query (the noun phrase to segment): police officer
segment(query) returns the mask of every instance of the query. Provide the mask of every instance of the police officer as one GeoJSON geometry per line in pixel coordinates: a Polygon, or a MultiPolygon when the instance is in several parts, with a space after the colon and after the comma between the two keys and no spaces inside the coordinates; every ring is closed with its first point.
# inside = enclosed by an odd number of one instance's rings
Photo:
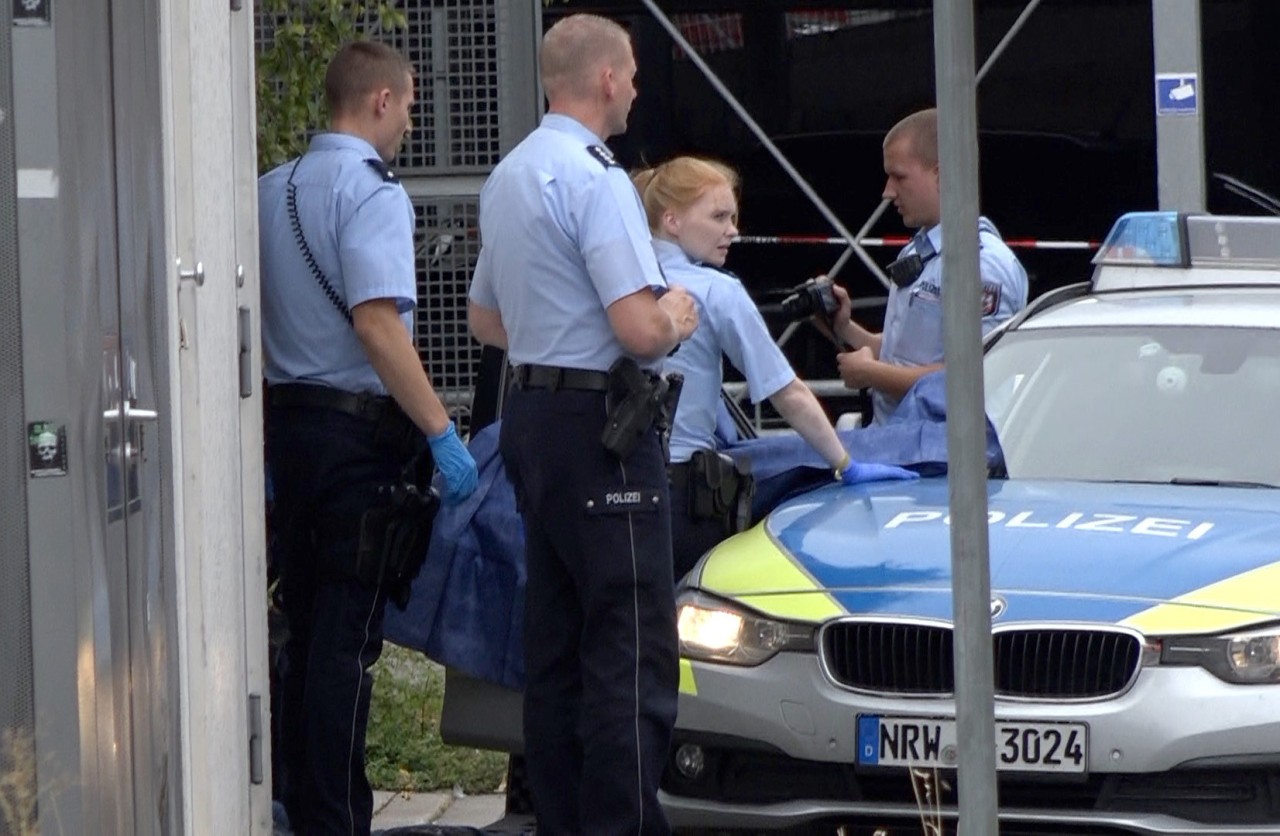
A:
{"type": "Polygon", "coordinates": [[[578,13],[558,21],[545,35],[539,61],[550,113],[494,170],[479,196],[482,245],[470,292],[470,324],[479,341],[507,349],[514,376],[500,431],[500,450],[524,520],[527,569],[525,637],[524,751],[540,834],[659,834],[670,830],[656,796],[677,708],[678,661],[665,464],[656,429],[648,425],[630,455],[609,452],[602,443],[607,408],[618,408],[607,371],[625,357],[651,371],[697,327],[693,300],[680,287],[667,290],[653,254],[643,209],[629,178],[603,143],[624,130],[633,100],[636,65],[626,30],[603,18],[578,13]]]}
{"type": "Polygon", "coordinates": [[[715,161],[683,156],[635,174],[634,180],[645,206],[658,260],[667,280],[685,286],[697,303],[701,325],[691,338],[666,362],[665,369],[683,374],[685,383],[675,417],[670,442],[673,547],[676,578],[683,576],[706,551],[738,527],[735,521],[747,474],[739,474],[717,454],[716,423],[725,356],[745,376],[753,402],[769,399],[782,416],[833,468],[837,478],[855,475],[849,456],[815,395],[798,377],[768,331],[765,321],[739,279],[722,269],[736,235],[738,175],[730,168],[715,161]]]}
{"type": "Polygon", "coordinates": [[[300,834],[369,834],[373,799],[364,771],[365,734],[372,682],[369,669],[381,653],[383,611],[387,593],[376,567],[356,565],[364,512],[387,500],[380,490],[398,481],[406,464],[423,448],[424,433],[450,498],[462,498],[476,487],[476,467],[425,373],[410,336],[416,292],[413,234],[415,212],[405,191],[388,168],[409,128],[414,86],[412,67],[395,50],[379,43],[355,42],[344,46],[331,60],[324,80],[332,128],[314,137],[306,154],[261,176],[259,188],[264,364],[268,384],[267,445],[275,497],[273,520],[280,563],[280,595],[289,633],[280,657],[281,694],[277,745],[282,746],[283,798],[293,830],[300,834]]]}
{"type": "MultiPolygon", "coordinates": [[[[887,179],[882,198],[893,201],[905,224],[918,232],[889,269],[891,283],[883,333],[872,333],[850,320],[849,296],[839,285],[834,290],[842,305],[834,318],[834,331],[854,349],[837,355],[840,374],[847,387],[870,388],[875,423],[885,422],[917,379],[943,367],[942,235],[936,108],[914,112],[895,125],[886,135],[882,149],[887,179]]],[[[982,326],[984,334],[1026,306],[1029,285],[1026,272],[988,219],[979,218],[979,268],[982,287],[982,326]]]]}

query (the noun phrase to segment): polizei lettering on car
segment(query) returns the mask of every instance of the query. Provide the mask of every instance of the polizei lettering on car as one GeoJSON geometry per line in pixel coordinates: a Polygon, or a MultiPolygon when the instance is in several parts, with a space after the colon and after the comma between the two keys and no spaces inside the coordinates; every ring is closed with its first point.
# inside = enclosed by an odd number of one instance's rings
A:
{"type": "MultiPolygon", "coordinates": [[[[1143,535],[1200,540],[1215,526],[1213,522],[1163,517],[1075,511],[1049,515],[1042,512],[1022,511],[1013,514],[994,510],[988,512],[988,525],[1001,525],[1007,528],[1058,529],[1143,535]]],[[[886,530],[914,524],[940,522],[945,525],[950,525],[950,516],[943,511],[916,510],[899,512],[882,527],[886,530]]]]}

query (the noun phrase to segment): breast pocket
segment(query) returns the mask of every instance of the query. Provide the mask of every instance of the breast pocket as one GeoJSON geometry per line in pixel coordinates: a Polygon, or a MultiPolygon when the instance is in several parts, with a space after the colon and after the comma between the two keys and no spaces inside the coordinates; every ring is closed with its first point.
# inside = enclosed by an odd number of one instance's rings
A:
{"type": "Polygon", "coordinates": [[[910,365],[924,365],[939,362],[943,359],[943,311],[941,299],[931,293],[923,293],[918,291],[912,294],[895,351],[898,360],[910,365]]]}

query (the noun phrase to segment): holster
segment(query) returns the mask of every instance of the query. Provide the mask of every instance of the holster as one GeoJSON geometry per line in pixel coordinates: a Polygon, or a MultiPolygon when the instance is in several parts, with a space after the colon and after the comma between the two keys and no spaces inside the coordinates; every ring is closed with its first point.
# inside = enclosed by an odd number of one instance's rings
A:
{"type": "Polygon", "coordinates": [[[356,565],[356,576],[364,583],[374,586],[381,585],[390,601],[403,610],[407,604],[412,584],[425,560],[435,517],[440,507],[440,498],[428,482],[412,477],[424,457],[428,463],[426,470],[430,474],[429,455],[416,456],[405,468],[399,482],[379,487],[379,503],[365,512],[362,518],[356,565]]]}
{"type": "Polygon", "coordinates": [[[737,533],[749,526],[751,504],[754,493],[754,479],[751,474],[739,468],[731,457],[714,451],[698,450],[691,456],[688,486],[689,506],[688,513],[692,519],[719,519],[724,521],[726,535],[737,533]]]}
{"type": "Polygon", "coordinates": [[[674,374],[664,377],[645,372],[631,357],[623,357],[616,360],[609,370],[610,385],[606,401],[606,423],[602,432],[601,441],[606,450],[622,461],[629,459],[641,439],[656,423],[659,429],[665,431],[669,429],[683,381],[682,375],[674,374]]]}

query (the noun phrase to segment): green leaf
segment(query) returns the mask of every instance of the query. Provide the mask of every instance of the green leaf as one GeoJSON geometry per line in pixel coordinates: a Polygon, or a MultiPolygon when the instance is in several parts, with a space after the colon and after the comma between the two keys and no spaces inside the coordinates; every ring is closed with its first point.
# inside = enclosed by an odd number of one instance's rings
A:
{"type": "Polygon", "coordinates": [[[323,128],[325,119],[323,83],[328,61],[342,44],[357,37],[365,37],[376,27],[388,32],[405,28],[407,21],[405,15],[385,2],[378,5],[376,19],[370,20],[370,3],[351,0],[261,0],[261,7],[280,22],[260,43],[256,58],[258,105],[258,166],[262,173],[305,150],[310,133],[323,128]]]}

